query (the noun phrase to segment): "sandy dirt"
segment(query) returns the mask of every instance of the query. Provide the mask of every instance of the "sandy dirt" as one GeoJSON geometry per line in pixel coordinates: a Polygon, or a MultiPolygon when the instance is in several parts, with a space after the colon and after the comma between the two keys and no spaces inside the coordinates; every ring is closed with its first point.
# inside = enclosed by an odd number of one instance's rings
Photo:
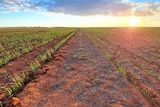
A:
{"type": "MultiPolygon", "coordinates": [[[[52,60],[48,63],[40,70],[38,72],[34,80],[31,82],[16,96],[20,101],[15,107],[152,107],[151,103],[145,98],[137,88],[130,82],[127,79],[124,75],[119,72],[117,67],[113,65],[112,61],[109,60],[91,41],[83,32],[79,31],[54,55],[52,60]]],[[[11,102],[6,106],[10,107],[12,106],[11,102]]]]}

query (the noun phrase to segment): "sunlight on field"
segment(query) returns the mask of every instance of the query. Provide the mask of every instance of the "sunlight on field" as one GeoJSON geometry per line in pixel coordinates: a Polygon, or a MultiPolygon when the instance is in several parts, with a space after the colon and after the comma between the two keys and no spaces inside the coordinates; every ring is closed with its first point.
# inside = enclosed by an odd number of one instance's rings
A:
{"type": "Polygon", "coordinates": [[[137,22],[138,22],[136,17],[132,17],[130,21],[130,26],[133,27],[137,26],[137,22]]]}

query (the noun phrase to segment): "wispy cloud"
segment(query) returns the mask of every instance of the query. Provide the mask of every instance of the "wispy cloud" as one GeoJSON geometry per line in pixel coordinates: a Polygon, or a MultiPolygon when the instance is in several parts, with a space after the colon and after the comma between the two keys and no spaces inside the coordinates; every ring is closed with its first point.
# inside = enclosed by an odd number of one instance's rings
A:
{"type": "Polygon", "coordinates": [[[160,15],[160,2],[148,2],[144,3],[138,3],[137,5],[133,10],[133,14],[137,16],[149,16],[156,15],[160,15]]]}
{"type": "Polygon", "coordinates": [[[31,6],[28,1],[29,0],[0,0],[0,6],[1,8],[6,10],[9,11],[13,12],[17,12],[22,9],[23,10],[27,8],[30,8],[31,6]]]}
{"type": "Polygon", "coordinates": [[[137,3],[131,2],[128,0],[33,0],[0,0],[0,5],[3,9],[16,12],[22,10],[31,10],[35,11],[40,12],[59,13],[74,15],[86,16],[95,15],[100,15],[119,16],[129,16],[133,15],[140,16],[145,16],[160,15],[160,2],[147,2],[137,3]]]}

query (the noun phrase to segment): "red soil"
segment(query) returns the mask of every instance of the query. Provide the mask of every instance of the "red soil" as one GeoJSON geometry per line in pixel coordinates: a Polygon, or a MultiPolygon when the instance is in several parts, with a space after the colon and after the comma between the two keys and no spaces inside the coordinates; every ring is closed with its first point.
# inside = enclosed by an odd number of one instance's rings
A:
{"type": "MultiPolygon", "coordinates": [[[[119,72],[116,66],[107,58],[101,52],[93,43],[89,38],[79,31],[68,41],[66,45],[61,48],[54,56],[52,60],[48,63],[39,71],[34,80],[27,85],[17,96],[18,99],[20,99],[20,103],[17,104],[16,107],[152,107],[151,103],[142,95],[138,88],[135,87],[132,83],[128,81],[126,77],[119,72]]],[[[13,105],[11,103],[7,105],[9,107],[13,105]]]]}

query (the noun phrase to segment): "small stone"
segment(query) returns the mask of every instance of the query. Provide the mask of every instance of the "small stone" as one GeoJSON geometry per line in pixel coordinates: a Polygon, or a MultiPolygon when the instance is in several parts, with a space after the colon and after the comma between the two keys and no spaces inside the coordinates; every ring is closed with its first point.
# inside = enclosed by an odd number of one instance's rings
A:
{"type": "Polygon", "coordinates": [[[0,95],[0,100],[3,100],[5,96],[5,94],[3,93],[1,94],[0,95]]]}
{"type": "Polygon", "coordinates": [[[19,98],[15,97],[12,97],[12,103],[14,106],[18,104],[20,102],[19,98]]]}

